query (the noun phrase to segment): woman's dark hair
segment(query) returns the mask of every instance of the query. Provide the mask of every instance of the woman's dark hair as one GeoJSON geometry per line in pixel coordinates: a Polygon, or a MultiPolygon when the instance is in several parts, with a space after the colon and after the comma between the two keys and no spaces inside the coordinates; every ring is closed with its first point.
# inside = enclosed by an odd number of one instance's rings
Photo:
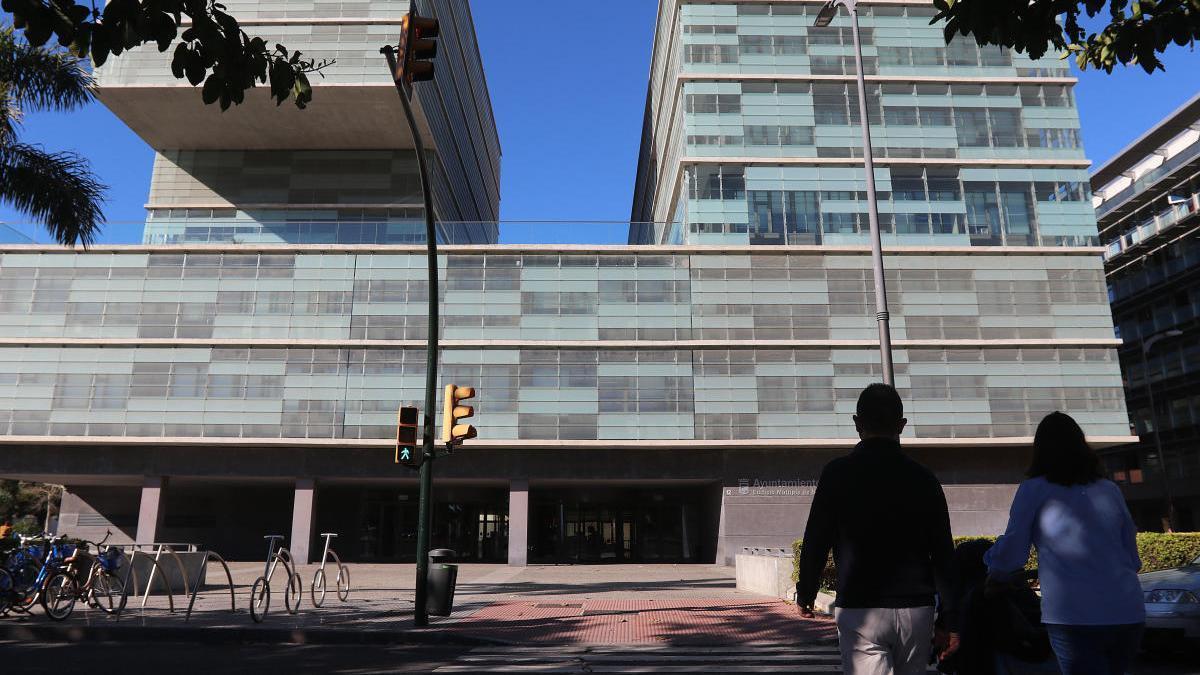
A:
{"type": "Polygon", "coordinates": [[[1099,458],[1087,443],[1084,432],[1073,418],[1066,414],[1056,411],[1046,416],[1039,424],[1034,439],[1034,449],[1032,462],[1027,472],[1028,477],[1044,477],[1050,482],[1066,486],[1088,484],[1104,476],[1099,458]]]}

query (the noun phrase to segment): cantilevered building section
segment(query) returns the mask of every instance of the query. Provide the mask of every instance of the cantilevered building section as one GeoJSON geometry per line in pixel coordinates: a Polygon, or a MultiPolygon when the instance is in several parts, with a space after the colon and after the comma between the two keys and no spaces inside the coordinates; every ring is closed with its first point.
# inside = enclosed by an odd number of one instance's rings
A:
{"type": "Polygon", "coordinates": [[[1162,527],[1167,492],[1173,496],[1176,530],[1189,531],[1200,527],[1200,346],[1200,140],[1200,98],[1198,94],[1103,165],[1092,175],[1093,200],[1105,249],[1105,267],[1115,323],[1122,342],[1120,361],[1125,377],[1127,403],[1141,442],[1109,453],[1106,459],[1112,477],[1124,488],[1135,518],[1147,530],[1162,527]]]}
{"type": "MultiPolygon", "coordinates": [[[[380,47],[398,41],[401,19],[410,7],[406,0],[367,0],[349,3],[314,0],[263,0],[228,4],[247,32],[304,53],[306,58],[334,60],[334,64],[312,78],[315,100],[303,111],[288,102],[277,108],[265,86],[247,93],[247,102],[223,112],[215,105],[201,106],[199,89],[173,77],[169,65],[171,50],[161,54],[152,45],[114,59],[98,71],[99,98],[157,151],[147,208],[146,243],[416,243],[424,240],[420,184],[411,137],[380,47]]],[[[416,5],[421,14],[436,16],[442,25],[435,81],[418,85],[414,109],[432,160],[434,202],[445,242],[488,243],[497,240],[500,147],[467,0],[420,0],[416,5]]]]}

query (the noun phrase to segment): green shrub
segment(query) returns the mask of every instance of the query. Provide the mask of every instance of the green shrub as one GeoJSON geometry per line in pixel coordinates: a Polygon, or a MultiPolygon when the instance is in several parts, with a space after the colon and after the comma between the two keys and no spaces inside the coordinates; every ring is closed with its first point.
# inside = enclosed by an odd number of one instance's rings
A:
{"type": "Polygon", "coordinates": [[[1138,551],[1142,561],[1142,572],[1148,572],[1179,567],[1190,563],[1200,557],[1200,532],[1170,534],[1147,532],[1137,534],[1138,551]]]}
{"type": "MultiPolygon", "coordinates": [[[[827,558],[825,567],[820,577],[819,588],[823,590],[830,590],[836,588],[836,572],[833,566],[832,553],[827,558]]],[[[792,582],[798,582],[800,554],[802,547],[802,539],[797,539],[793,544],[793,561],[792,582]]]]}
{"type": "MultiPolygon", "coordinates": [[[[1142,573],[1178,567],[1188,564],[1200,557],[1200,533],[1159,533],[1148,532],[1137,534],[1137,545],[1142,562],[1142,573]]],[[[836,574],[831,555],[821,576],[820,588],[831,589],[836,586],[836,574]]],[[[800,554],[802,547],[802,540],[796,540],[793,544],[793,582],[798,580],[800,554]]],[[[995,541],[996,537],[986,536],[973,536],[971,537],[955,537],[954,542],[956,546],[968,541],[979,540],[995,541]]],[[[1036,569],[1038,564],[1036,550],[1031,548],[1029,560],[1026,564],[1026,569],[1036,569]]]]}

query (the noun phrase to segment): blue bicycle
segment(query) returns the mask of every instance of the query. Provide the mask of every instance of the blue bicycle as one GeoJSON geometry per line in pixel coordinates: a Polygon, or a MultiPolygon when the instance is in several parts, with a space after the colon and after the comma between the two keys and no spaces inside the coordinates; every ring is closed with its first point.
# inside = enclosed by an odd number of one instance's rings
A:
{"type": "Polygon", "coordinates": [[[41,599],[46,583],[52,575],[74,551],[74,546],[62,542],[62,537],[41,538],[21,537],[21,546],[10,553],[3,566],[12,578],[12,585],[10,610],[23,613],[28,611],[41,599]]]}

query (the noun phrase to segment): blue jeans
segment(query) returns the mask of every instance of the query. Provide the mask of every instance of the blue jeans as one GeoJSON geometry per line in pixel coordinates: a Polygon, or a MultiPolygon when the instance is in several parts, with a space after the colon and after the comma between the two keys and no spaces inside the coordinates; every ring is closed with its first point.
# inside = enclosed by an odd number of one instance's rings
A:
{"type": "Polygon", "coordinates": [[[1110,625],[1080,625],[1046,624],[1050,642],[1063,675],[1125,675],[1139,650],[1144,624],[1110,625]]]}

